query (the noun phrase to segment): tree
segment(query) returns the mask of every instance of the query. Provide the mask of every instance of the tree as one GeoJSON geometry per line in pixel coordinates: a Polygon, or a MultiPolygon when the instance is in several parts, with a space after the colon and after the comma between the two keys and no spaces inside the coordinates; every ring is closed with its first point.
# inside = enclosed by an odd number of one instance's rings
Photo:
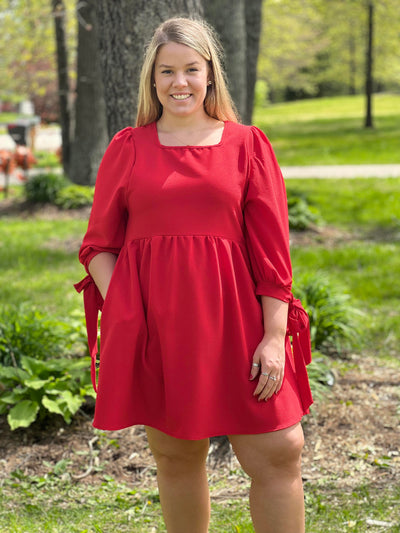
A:
{"type": "Polygon", "coordinates": [[[52,11],[54,19],[55,27],[57,62],[58,83],[60,108],[60,116],[62,140],[62,158],[65,175],[69,175],[70,151],[70,110],[69,101],[70,91],[68,73],[68,57],[65,24],[65,8],[63,0],[52,0],[52,11]]]}
{"type": "Polygon", "coordinates": [[[236,0],[234,3],[229,0],[203,0],[205,18],[216,30],[224,50],[224,65],[227,77],[228,85],[231,95],[239,113],[243,118],[246,108],[246,87],[247,79],[246,56],[246,30],[245,7],[245,0],[236,0]]]}
{"type": "Polygon", "coordinates": [[[243,122],[250,125],[252,122],[255,86],[257,77],[257,69],[259,53],[262,16],[262,0],[247,0],[245,4],[246,38],[246,100],[245,111],[243,115],[243,122]]]}
{"type": "Polygon", "coordinates": [[[105,93],[108,135],[110,139],[119,130],[125,127],[134,125],[137,107],[137,100],[140,72],[145,45],[150,38],[156,26],[169,17],[180,15],[196,15],[202,13],[201,0],[172,0],[167,3],[156,0],[98,0],[96,4],[99,26],[101,63],[105,93]]]}
{"type": "Polygon", "coordinates": [[[372,107],[373,79],[373,40],[374,18],[374,5],[372,1],[367,1],[368,21],[367,39],[366,56],[366,80],[365,84],[366,96],[366,107],[365,128],[373,128],[372,107]]]}
{"type": "Polygon", "coordinates": [[[204,15],[208,22],[216,29],[224,49],[225,67],[229,89],[239,113],[244,123],[251,124],[253,107],[255,82],[256,81],[261,25],[262,0],[237,0],[233,3],[229,0],[203,0],[204,10],[204,15]]]}
{"type": "Polygon", "coordinates": [[[75,124],[70,161],[70,178],[73,182],[88,185],[95,184],[98,167],[108,143],[104,94],[101,72],[98,42],[98,26],[95,8],[96,0],[77,0],[78,36],[77,82],[74,120],[75,124]]]}

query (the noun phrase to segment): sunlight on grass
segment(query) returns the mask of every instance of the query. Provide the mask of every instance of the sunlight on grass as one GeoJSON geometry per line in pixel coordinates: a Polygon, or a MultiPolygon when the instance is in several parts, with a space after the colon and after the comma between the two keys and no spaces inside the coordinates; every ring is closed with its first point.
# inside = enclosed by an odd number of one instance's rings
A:
{"type": "Polygon", "coordinates": [[[266,133],[272,142],[280,164],[284,166],[292,165],[333,164],[400,163],[400,153],[398,140],[400,136],[400,95],[380,94],[374,96],[375,129],[364,129],[364,96],[348,96],[305,100],[282,104],[275,104],[255,111],[254,123],[266,133]]]}

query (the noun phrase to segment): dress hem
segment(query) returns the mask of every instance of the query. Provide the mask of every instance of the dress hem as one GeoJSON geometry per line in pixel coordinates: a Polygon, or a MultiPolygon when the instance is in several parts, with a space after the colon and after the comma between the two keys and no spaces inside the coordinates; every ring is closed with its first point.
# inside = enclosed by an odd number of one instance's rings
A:
{"type": "Polygon", "coordinates": [[[172,437],[185,440],[202,440],[202,439],[228,435],[248,435],[270,433],[288,428],[300,422],[305,415],[309,414],[309,408],[304,413],[289,420],[287,420],[272,429],[268,429],[266,428],[258,431],[250,430],[237,430],[232,429],[213,431],[189,436],[185,434],[181,434],[180,432],[172,432],[161,426],[156,424],[146,423],[143,421],[130,423],[125,425],[105,428],[105,426],[92,424],[94,428],[104,431],[118,431],[135,426],[148,426],[158,430],[172,437]]]}

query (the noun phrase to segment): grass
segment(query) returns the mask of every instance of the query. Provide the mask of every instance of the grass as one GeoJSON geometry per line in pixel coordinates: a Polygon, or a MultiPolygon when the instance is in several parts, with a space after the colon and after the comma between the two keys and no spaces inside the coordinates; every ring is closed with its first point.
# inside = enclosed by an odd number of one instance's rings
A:
{"type": "Polygon", "coordinates": [[[254,123],[266,132],[273,145],[281,166],[298,165],[310,165],[400,163],[400,154],[398,142],[400,135],[400,95],[376,94],[373,100],[375,123],[375,129],[367,129],[363,128],[365,102],[363,96],[347,96],[305,100],[273,105],[255,110],[254,123]]]}
{"type": "Polygon", "coordinates": [[[60,318],[70,315],[73,310],[82,306],[82,298],[73,289],[72,284],[80,280],[84,273],[83,269],[77,261],[77,251],[87,224],[85,220],[62,220],[24,219],[8,217],[0,219],[0,230],[1,234],[0,249],[0,302],[12,302],[16,304],[24,302],[28,302],[40,309],[56,315],[60,318]]]}
{"type": "MultiPolygon", "coordinates": [[[[18,476],[7,481],[0,495],[0,528],[3,533],[95,533],[104,533],[115,530],[119,532],[142,533],[165,532],[158,495],[156,491],[149,489],[133,489],[125,484],[120,484],[109,478],[105,479],[101,486],[79,485],[53,477],[36,479],[18,476]]],[[[372,521],[385,522],[387,525],[384,531],[394,533],[400,531],[400,488],[377,490],[367,485],[362,485],[350,494],[341,493],[333,486],[321,487],[320,485],[307,483],[305,487],[306,507],[306,529],[308,533],[326,533],[370,531],[383,531],[378,527],[367,524],[372,521]]],[[[229,499],[223,502],[214,501],[212,497],[212,516],[210,533],[253,533],[246,498],[229,499]]]]}
{"type": "Polygon", "coordinates": [[[292,256],[295,275],[305,271],[325,274],[331,279],[342,285],[344,290],[350,294],[354,304],[365,312],[364,321],[365,329],[363,337],[370,350],[382,357],[391,357],[397,354],[400,341],[400,314],[398,306],[400,295],[400,288],[397,282],[397,274],[400,270],[400,178],[388,179],[330,180],[288,180],[287,185],[289,193],[300,194],[319,209],[326,223],[346,231],[355,232],[356,236],[349,240],[346,235],[332,246],[327,247],[324,241],[310,246],[292,247],[292,256]]]}

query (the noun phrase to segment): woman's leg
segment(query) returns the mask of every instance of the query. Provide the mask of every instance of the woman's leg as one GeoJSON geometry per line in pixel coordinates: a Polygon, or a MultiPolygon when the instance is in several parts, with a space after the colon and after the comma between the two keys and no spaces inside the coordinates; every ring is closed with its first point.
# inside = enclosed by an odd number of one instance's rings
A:
{"type": "Polygon", "coordinates": [[[191,441],[174,438],[160,431],[150,427],[146,427],[149,445],[157,465],[157,477],[162,510],[168,533],[207,533],[210,516],[210,504],[208,484],[206,469],[206,462],[209,445],[209,439],[191,441]]]}
{"type": "Polygon", "coordinates": [[[297,424],[292,427],[270,433],[255,435],[235,435],[229,436],[233,448],[243,469],[251,477],[250,506],[253,523],[256,533],[304,533],[304,500],[301,473],[301,453],[304,442],[301,424],[297,424]]]}

